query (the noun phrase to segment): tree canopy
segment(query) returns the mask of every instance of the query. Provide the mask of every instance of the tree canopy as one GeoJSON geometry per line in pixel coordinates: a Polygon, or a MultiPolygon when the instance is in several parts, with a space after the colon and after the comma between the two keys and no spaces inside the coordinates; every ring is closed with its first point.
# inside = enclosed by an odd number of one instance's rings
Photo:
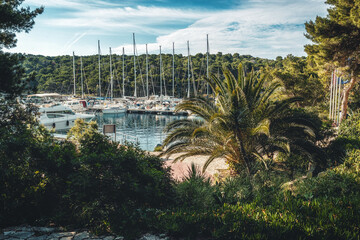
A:
{"type": "Polygon", "coordinates": [[[307,33],[304,35],[315,44],[305,46],[305,51],[314,58],[316,62],[329,70],[337,68],[345,75],[350,74],[351,76],[351,81],[344,89],[343,93],[342,110],[342,118],[346,118],[349,93],[357,81],[360,71],[360,60],[359,56],[360,50],[360,5],[359,1],[353,0],[328,0],[325,2],[331,6],[328,9],[328,15],[325,17],[318,16],[315,21],[310,21],[305,24],[307,33]]]}
{"type": "Polygon", "coordinates": [[[17,39],[16,38],[16,33],[23,32],[21,31],[29,32],[32,28],[34,24],[34,18],[38,15],[42,13],[44,9],[43,7],[37,8],[31,11],[29,7],[20,7],[24,0],[1,0],[0,3],[0,50],[5,47],[6,48],[11,48],[16,46],[17,39]]]}
{"type": "Polygon", "coordinates": [[[43,12],[43,7],[32,10],[28,7],[20,7],[24,0],[1,0],[0,3],[0,93],[5,93],[14,96],[22,92],[30,78],[24,79],[24,69],[20,62],[24,59],[22,55],[12,54],[3,52],[2,49],[15,47],[17,42],[16,33],[23,32],[21,31],[29,32],[33,26],[35,17],[43,12]]]}

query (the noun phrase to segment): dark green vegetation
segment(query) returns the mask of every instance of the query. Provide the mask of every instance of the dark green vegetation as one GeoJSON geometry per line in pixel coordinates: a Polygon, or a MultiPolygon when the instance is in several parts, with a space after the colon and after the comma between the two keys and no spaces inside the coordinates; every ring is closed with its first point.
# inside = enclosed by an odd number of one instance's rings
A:
{"type": "Polygon", "coordinates": [[[344,97],[341,104],[342,118],[345,119],[347,115],[348,102],[351,90],[358,84],[358,77],[360,73],[360,58],[359,60],[360,47],[359,43],[360,39],[360,24],[359,3],[355,0],[327,0],[326,3],[330,5],[327,17],[316,17],[316,21],[310,21],[305,24],[306,30],[307,32],[306,37],[311,40],[314,44],[305,46],[305,50],[314,61],[318,64],[320,68],[329,70],[337,68],[345,76],[350,78],[350,82],[343,91],[344,97]]]}
{"type": "Polygon", "coordinates": [[[289,154],[296,151],[307,156],[312,163],[317,162],[322,154],[320,149],[315,145],[316,135],[316,125],[306,113],[301,113],[296,109],[291,109],[291,104],[298,102],[302,98],[283,96],[280,90],[281,84],[275,80],[269,81],[266,75],[259,76],[253,72],[246,75],[243,71],[242,65],[239,65],[237,78],[228,70],[224,69],[224,81],[214,75],[207,80],[217,101],[210,101],[206,98],[200,97],[191,98],[184,101],[177,106],[177,110],[190,111],[202,118],[198,120],[186,119],[177,120],[167,126],[169,134],[164,143],[166,150],[163,154],[184,153],[174,160],[181,160],[188,156],[205,155],[209,156],[204,169],[215,159],[220,157],[225,158],[231,169],[238,173],[245,170],[248,175],[252,175],[261,168],[266,169],[273,168],[276,164],[277,153],[289,154]]]}
{"type": "Polygon", "coordinates": [[[3,52],[3,48],[8,48],[15,47],[17,41],[15,33],[22,32],[22,31],[29,32],[34,24],[34,18],[43,12],[43,8],[38,8],[32,11],[28,8],[19,6],[22,4],[23,0],[6,0],[0,2],[0,74],[0,93],[6,93],[14,96],[22,92],[25,86],[28,85],[31,80],[29,76],[25,77],[23,74],[24,70],[21,65],[21,61],[25,59],[20,55],[15,55],[3,52]]]}
{"type": "Polygon", "coordinates": [[[140,223],[148,208],[156,208],[161,209],[169,205],[173,198],[173,190],[168,170],[163,168],[162,161],[158,158],[150,156],[136,147],[129,145],[120,147],[92,128],[78,122],[77,127],[85,133],[77,137],[77,146],[69,141],[60,142],[53,139],[45,129],[29,119],[23,118],[28,115],[20,109],[16,109],[16,116],[18,120],[12,122],[12,127],[1,127],[0,154],[1,154],[0,171],[1,180],[0,191],[1,212],[0,217],[0,226],[9,226],[22,223],[39,224],[47,224],[53,222],[59,225],[81,228],[86,227],[90,228],[97,232],[115,231],[130,236],[138,232],[148,230],[148,225],[140,223]]]}
{"type": "MultiPolygon", "coordinates": [[[[1,53],[0,70],[1,83],[0,91],[9,95],[0,101],[0,227],[24,224],[44,225],[53,224],[71,229],[76,228],[88,228],[97,233],[115,233],[132,239],[144,232],[165,233],[174,238],[199,239],[360,239],[360,130],[359,93],[349,96],[352,113],[335,132],[327,121],[326,105],[328,80],[317,57],[329,49],[316,34],[332,31],[316,30],[330,22],[319,18],[315,23],[307,23],[307,31],[316,44],[306,49],[319,50],[307,58],[299,58],[290,55],[284,59],[280,57],[273,61],[237,55],[212,55],[212,79],[208,81],[217,100],[215,105],[211,99],[202,97],[187,99],[179,108],[189,109],[201,116],[203,120],[184,120],[168,126],[173,132],[167,140],[171,151],[182,146],[191,154],[198,153],[226,157],[233,175],[227,177],[217,176],[213,182],[193,166],[181,183],[171,180],[169,169],[163,167],[161,159],[151,156],[132,145],[119,146],[95,131],[97,126],[79,121],[69,134],[69,139],[65,141],[56,140],[33,118],[34,108],[19,106],[13,98],[30,86],[28,73],[35,69],[36,83],[40,90],[70,92],[71,74],[71,59],[67,57],[50,58],[39,56],[26,56],[24,71],[19,55],[1,53]],[[243,68],[236,69],[239,63],[243,64],[243,68]],[[218,71],[220,66],[225,66],[224,71],[218,71]]],[[[0,46],[11,47],[16,42],[13,33],[22,30],[28,31],[33,24],[33,19],[42,9],[32,12],[28,9],[19,10],[22,1],[10,1],[1,2],[0,28],[0,46]],[[12,20],[22,19],[22,24],[11,29],[8,17],[12,14],[21,14],[12,20]]],[[[336,7],[329,10],[332,22],[340,11],[343,15],[336,27],[347,31],[348,26],[356,23],[356,11],[358,4],[353,1],[327,1],[336,7]]],[[[203,55],[199,54],[193,58],[197,89],[204,94],[205,81],[200,80],[203,55]]],[[[177,94],[184,94],[186,60],[177,56],[177,61],[184,63],[177,67],[178,84],[182,86],[177,94]]],[[[97,73],[87,75],[86,85],[89,92],[96,93],[97,73]]],[[[87,59],[94,67],[84,71],[97,70],[95,55],[87,59]]],[[[166,56],[165,64],[171,64],[170,56],[166,56]]],[[[343,31],[333,31],[335,40],[340,40],[335,35],[343,31]]],[[[169,87],[171,74],[166,72],[169,87]]],[[[133,91],[132,86],[127,85],[127,91],[133,91]]],[[[153,74],[156,65],[153,58],[153,74]]],[[[357,81],[354,87],[359,88],[357,81]]]]}

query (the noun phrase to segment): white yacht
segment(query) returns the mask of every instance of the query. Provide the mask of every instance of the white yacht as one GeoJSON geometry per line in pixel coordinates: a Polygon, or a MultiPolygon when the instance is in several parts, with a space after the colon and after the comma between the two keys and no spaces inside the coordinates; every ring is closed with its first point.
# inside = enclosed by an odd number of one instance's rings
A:
{"type": "Polygon", "coordinates": [[[87,110],[88,106],[88,105],[87,101],[83,100],[69,100],[71,101],[66,101],[64,104],[64,106],[66,106],[72,109],[73,111],[78,112],[83,112],[87,110]]]}
{"type": "Polygon", "coordinates": [[[51,129],[55,129],[56,131],[63,130],[67,130],[74,126],[75,120],[79,118],[87,120],[90,120],[96,116],[92,114],[82,114],[74,113],[70,108],[60,104],[53,104],[55,105],[45,106],[41,106],[39,109],[40,116],[39,120],[41,124],[43,124],[46,128],[51,129]]]}
{"type": "Polygon", "coordinates": [[[105,114],[121,114],[126,113],[127,109],[123,106],[118,104],[110,103],[108,104],[106,104],[102,110],[102,113],[105,114]]]}

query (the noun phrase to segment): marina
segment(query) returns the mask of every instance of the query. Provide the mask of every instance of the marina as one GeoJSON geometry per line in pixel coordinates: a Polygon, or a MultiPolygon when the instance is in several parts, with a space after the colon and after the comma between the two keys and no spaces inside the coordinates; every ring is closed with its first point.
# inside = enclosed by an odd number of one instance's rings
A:
{"type": "Polygon", "coordinates": [[[175,120],[184,118],[184,116],[161,115],[143,114],[134,113],[132,114],[104,115],[97,116],[95,120],[97,121],[100,131],[105,124],[114,124],[116,127],[116,139],[115,138],[115,134],[107,134],[112,140],[116,140],[117,142],[123,143],[126,141],[134,143],[138,143],[141,149],[148,151],[154,151],[155,147],[160,144],[161,145],[163,140],[166,138],[166,134],[164,130],[167,124],[175,120]]]}

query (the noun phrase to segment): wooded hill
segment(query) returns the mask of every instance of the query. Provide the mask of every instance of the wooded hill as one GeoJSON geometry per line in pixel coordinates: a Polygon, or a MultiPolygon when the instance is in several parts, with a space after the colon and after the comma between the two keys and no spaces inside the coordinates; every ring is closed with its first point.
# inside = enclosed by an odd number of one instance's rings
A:
{"type": "MultiPolygon", "coordinates": [[[[64,94],[71,94],[73,91],[73,57],[68,55],[52,57],[37,55],[26,55],[24,66],[27,74],[32,73],[35,75],[35,82],[38,92],[56,92],[64,94]]],[[[221,75],[223,66],[236,70],[238,65],[242,63],[246,71],[256,70],[268,65],[275,66],[276,61],[272,60],[254,57],[249,55],[229,54],[224,54],[220,53],[209,55],[209,72],[221,75]]],[[[82,56],[83,66],[84,93],[96,96],[99,96],[99,74],[98,55],[82,56]]],[[[191,94],[194,94],[194,84],[198,94],[206,94],[206,85],[203,78],[206,77],[206,54],[199,53],[191,57],[191,66],[190,70],[194,76],[191,79],[191,94]]],[[[186,96],[188,83],[188,57],[180,54],[175,55],[175,97],[181,97],[186,96]]],[[[149,83],[149,91],[150,95],[160,95],[160,63],[159,54],[148,55],[149,83]]],[[[162,54],[162,68],[163,94],[172,95],[172,80],[173,76],[172,59],[172,54],[162,54]],[[164,86],[164,81],[166,84],[166,89],[164,86]]],[[[112,64],[114,79],[114,97],[122,97],[123,65],[122,55],[114,55],[112,57],[112,64]]],[[[134,60],[132,55],[125,55],[124,67],[125,87],[125,96],[134,96],[134,60]]],[[[137,80],[137,96],[144,96],[146,91],[146,55],[141,55],[136,58],[137,80]]],[[[101,56],[101,82],[102,96],[109,96],[110,82],[110,58],[108,54],[101,56]]],[[[80,57],[75,56],[76,87],[77,95],[81,94],[81,86],[80,57]]]]}

